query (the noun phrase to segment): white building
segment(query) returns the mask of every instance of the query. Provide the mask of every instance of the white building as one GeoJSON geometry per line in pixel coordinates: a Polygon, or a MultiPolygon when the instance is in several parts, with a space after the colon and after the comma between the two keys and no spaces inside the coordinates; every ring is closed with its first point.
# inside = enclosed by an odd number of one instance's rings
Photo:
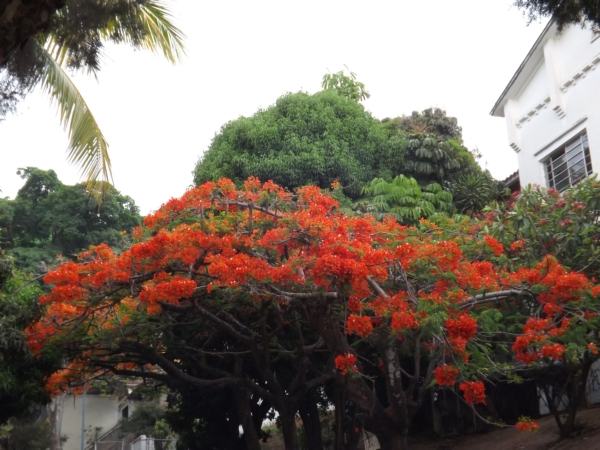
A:
{"type": "MultiPolygon", "coordinates": [[[[491,115],[505,118],[507,126],[509,145],[517,153],[519,170],[504,181],[508,184],[521,185],[535,184],[561,190],[576,183],[594,172],[600,173],[600,29],[593,27],[568,26],[559,34],[555,23],[549,22],[504,90],[491,111],[491,115]]],[[[587,403],[592,404],[600,402],[600,360],[592,366],[587,385],[587,403]]],[[[540,395],[540,413],[545,414],[550,412],[540,395]]]]}
{"type": "Polygon", "coordinates": [[[600,172],[600,70],[596,70],[600,65],[600,30],[591,27],[569,26],[559,33],[555,24],[551,21],[541,34],[492,109],[491,115],[506,118],[509,145],[518,154],[520,185],[537,184],[561,190],[594,172],[600,172]]]}
{"type": "Polygon", "coordinates": [[[130,401],[125,394],[115,393],[111,395],[85,395],[81,394],[77,396],[67,395],[64,401],[61,433],[67,436],[68,440],[63,445],[63,450],[73,450],[88,449],[94,438],[102,436],[114,429],[121,418],[126,418],[132,413],[136,403],[130,401]],[[82,429],[84,435],[82,441],[82,429]]]}

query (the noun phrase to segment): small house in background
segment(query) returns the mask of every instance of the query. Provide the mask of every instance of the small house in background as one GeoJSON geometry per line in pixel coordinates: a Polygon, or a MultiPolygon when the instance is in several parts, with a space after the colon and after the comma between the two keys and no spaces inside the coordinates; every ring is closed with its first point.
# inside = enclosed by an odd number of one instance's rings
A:
{"type": "Polygon", "coordinates": [[[600,69],[600,29],[593,27],[567,26],[560,33],[555,23],[551,21],[543,31],[494,105],[490,115],[506,119],[509,145],[518,155],[518,176],[521,186],[536,184],[561,190],[576,183],[600,168],[600,69]]]}
{"type": "Polygon", "coordinates": [[[109,433],[117,427],[120,419],[127,418],[134,411],[136,402],[131,400],[129,396],[132,387],[120,382],[117,387],[109,393],[103,393],[94,388],[84,395],[80,394],[76,396],[68,395],[64,398],[62,424],[62,433],[69,438],[63,445],[63,450],[78,450],[82,448],[87,449],[94,440],[109,433]],[[82,439],[82,429],[83,431],[83,442],[82,439]]]}

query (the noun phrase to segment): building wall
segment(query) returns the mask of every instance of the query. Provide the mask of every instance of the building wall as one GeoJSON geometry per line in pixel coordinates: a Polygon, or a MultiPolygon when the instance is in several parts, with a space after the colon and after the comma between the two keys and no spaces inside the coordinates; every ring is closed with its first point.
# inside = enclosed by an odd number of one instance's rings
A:
{"type": "MultiPolygon", "coordinates": [[[[101,427],[100,435],[104,434],[116,425],[121,416],[119,405],[123,403],[116,396],[86,395],[85,402],[85,422],[84,427],[86,431],[84,439],[85,449],[88,445],[87,442],[93,434],[95,427],[101,427]]],[[[82,415],[83,407],[83,395],[73,396],[70,395],[66,397],[64,405],[62,427],[62,434],[68,435],[68,440],[63,446],[63,450],[81,450],[81,444],[82,415]]]]}
{"type": "Polygon", "coordinates": [[[527,112],[533,108],[544,99],[549,96],[547,71],[545,66],[544,61],[540,61],[537,68],[527,82],[525,88],[520,91],[517,95],[517,101],[519,117],[524,116],[527,112]]]}
{"type": "Polygon", "coordinates": [[[521,185],[534,184],[547,185],[545,160],[555,151],[585,130],[588,136],[593,172],[600,172],[600,39],[592,40],[593,34],[590,28],[584,29],[572,25],[561,34],[553,33],[549,40],[540,45],[544,58],[527,81],[526,79],[520,92],[507,102],[504,108],[511,146],[518,153],[519,169],[521,185]]]}

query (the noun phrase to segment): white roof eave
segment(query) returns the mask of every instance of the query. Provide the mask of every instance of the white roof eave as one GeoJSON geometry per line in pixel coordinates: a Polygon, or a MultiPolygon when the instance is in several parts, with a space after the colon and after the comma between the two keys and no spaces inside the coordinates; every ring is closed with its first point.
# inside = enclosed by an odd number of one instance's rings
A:
{"type": "Polygon", "coordinates": [[[509,97],[509,94],[513,94],[520,90],[522,83],[526,81],[538,64],[543,58],[543,45],[550,35],[549,31],[556,28],[554,21],[549,21],[545,28],[535,42],[509,82],[498,99],[489,114],[496,117],[504,117],[504,106],[509,97]]]}

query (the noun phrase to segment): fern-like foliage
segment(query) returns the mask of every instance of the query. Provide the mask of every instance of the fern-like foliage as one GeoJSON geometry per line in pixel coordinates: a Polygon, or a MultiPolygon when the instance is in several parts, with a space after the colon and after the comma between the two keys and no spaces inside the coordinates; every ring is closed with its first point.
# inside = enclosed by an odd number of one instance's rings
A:
{"type": "Polygon", "coordinates": [[[452,202],[452,195],[449,191],[445,190],[438,184],[434,183],[421,187],[414,178],[409,178],[403,175],[399,175],[390,182],[380,178],[376,178],[363,189],[362,193],[368,198],[356,204],[356,211],[374,214],[379,220],[388,215],[394,217],[398,222],[409,225],[414,225],[422,218],[433,218],[437,215],[451,216],[457,212],[452,202]]]}

